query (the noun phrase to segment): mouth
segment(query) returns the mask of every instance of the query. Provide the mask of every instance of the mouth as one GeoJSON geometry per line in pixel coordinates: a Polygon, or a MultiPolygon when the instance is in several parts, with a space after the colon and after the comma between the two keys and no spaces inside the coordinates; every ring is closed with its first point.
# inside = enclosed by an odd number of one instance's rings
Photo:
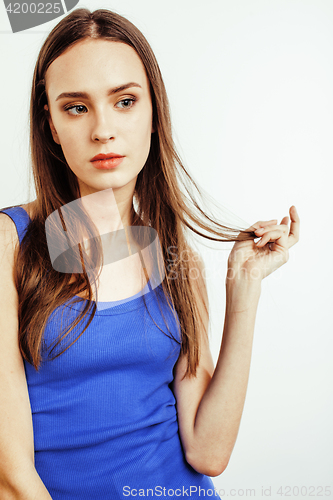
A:
{"type": "Polygon", "coordinates": [[[116,154],[111,152],[112,153],[102,154],[102,153],[95,156],[90,160],[91,162],[107,160],[117,158],[123,158],[124,156],[116,154]]]}
{"type": "Polygon", "coordinates": [[[109,170],[118,166],[122,162],[125,157],[124,156],[116,155],[110,156],[112,155],[107,154],[105,155],[101,155],[93,156],[95,157],[91,160],[90,160],[94,168],[96,168],[100,170],[109,170]]]}

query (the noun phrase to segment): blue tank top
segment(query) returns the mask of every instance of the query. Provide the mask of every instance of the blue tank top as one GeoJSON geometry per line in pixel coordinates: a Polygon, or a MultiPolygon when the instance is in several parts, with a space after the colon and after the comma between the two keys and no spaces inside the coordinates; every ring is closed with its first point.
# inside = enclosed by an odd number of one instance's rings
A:
{"type": "MultiPolygon", "coordinates": [[[[58,357],[52,360],[48,356],[50,348],[64,327],[69,327],[76,318],[86,301],[82,299],[77,303],[72,299],[54,310],[48,319],[44,334],[43,362],[39,371],[24,360],[33,421],[35,460],[35,467],[53,500],[113,500],[137,497],[170,497],[200,499],[207,496],[219,498],[211,478],[194,470],[186,461],[180,439],[175,398],[170,386],[173,379],[173,369],[180,352],[180,344],[159,330],[154,321],[164,332],[168,333],[154,293],[150,288],[144,297],[152,319],[146,310],[141,291],[129,300],[110,302],[97,310],[91,324],[76,342],[58,357]]],[[[15,206],[0,211],[10,216],[16,226],[20,244],[31,219],[22,207],[15,206]]],[[[180,342],[180,333],[160,285],[155,289],[162,311],[172,335],[180,342]]],[[[86,318],[73,330],[72,342],[86,324],[86,318]]]]}

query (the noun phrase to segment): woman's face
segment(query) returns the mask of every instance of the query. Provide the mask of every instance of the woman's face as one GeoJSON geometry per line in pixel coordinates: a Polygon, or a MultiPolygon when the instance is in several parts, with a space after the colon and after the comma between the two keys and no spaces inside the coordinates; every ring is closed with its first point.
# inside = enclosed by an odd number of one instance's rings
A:
{"type": "Polygon", "coordinates": [[[132,198],[137,177],[146,162],[150,150],[152,127],[152,106],[148,79],[143,65],[135,50],[126,44],[100,39],[85,39],[67,50],[50,64],[45,76],[48,105],[44,108],[50,112],[48,116],[53,138],[60,145],[69,166],[78,179],[82,196],[113,187],[115,195],[121,193],[121,198],[132,198]],[[121,163],[114,168],[105,170],[97,169],[91,159],[100,153],[104,154],[113,153],[124,157],[121,163]],[[117,87],[123,86],[129,84],[128,88],[117,91],[117,87]],[[69,93],[76,93],[76,96],[60,96],[69,93]]]}

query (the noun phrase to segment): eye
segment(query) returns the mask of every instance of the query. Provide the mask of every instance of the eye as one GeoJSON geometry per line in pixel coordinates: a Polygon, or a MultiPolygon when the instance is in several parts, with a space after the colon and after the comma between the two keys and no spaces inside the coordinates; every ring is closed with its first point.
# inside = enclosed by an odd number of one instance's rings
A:
{"type": "MultiPolygon", "coordinates": [[[[64,111],[69,111],[69,110],[73,109],[80,110],[78,109],[82,110],[82,108],[87,109],[85,106],[81,105],[73,105],[71,106],[63,108],[66,110],[64,111]]],[[[78,116],[84,113],[80,112],[78,114],[76,113],[68,113],[73,116],[78,116]]]]}
{"type": "Polygon", "coordinates": [[[126,104],[120,108],[124,109],[129,109],[133,106],[136,101],[136,98],[127,98],[118,102],[117,105],[121,103],[122,103],[126,104]]]}

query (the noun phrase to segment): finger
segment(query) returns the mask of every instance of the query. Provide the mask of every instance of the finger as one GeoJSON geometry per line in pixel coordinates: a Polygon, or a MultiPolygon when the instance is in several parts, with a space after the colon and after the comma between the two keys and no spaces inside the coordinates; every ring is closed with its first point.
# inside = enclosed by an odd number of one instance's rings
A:
{"type": "Polygon", "coordinates": [[[279,221],[276,219],[271,219],[273,220],[264,221],[260,221],[257,223],[259,227],[265,227],[271,223],[275,223],[275,224],[279,221]]]}
{"type": "Polygon", "coordinates": [[[300,219],[295,206],[291,206],[289,210],[291,221],[290,227],[289,238],[288,238],[290,246],[291,246],[298,242],[299,241],[300,223],[300,219]]]}
{"type": "Polygon", "coordinates": [[[255,229],[259,229],[261,227],[265,227],[269,224],[271,223],[275,223],[276,224],[278,222],[277,219],[271,219],[273,220],[265,221],[259,221],[252,225],[248,230],[256,231],[255,230],[255,229]]]}
{"type": "Polygon", "coordinates": [[[268,232],[269,231],[277,231],[275,230],[281,231],[281,230],[289,235],[289,225],[283,224],[279,224],[281,225],[275,225],[269,226],[262,228],[256,229],[255,232],[258,235],[263,235],[263,234],[268,232]]]}
{"type": "Polygon", "coordinates": [[[280,229],[280,230],[273,231],[269,231],[264,234],[261,239],[257,242],[257,246],[264,246],[267,242],[272,242],[280,244],[285,243],[286,245],[287,239],[287,235],[289,234],[285,231],[280,229]]]}

